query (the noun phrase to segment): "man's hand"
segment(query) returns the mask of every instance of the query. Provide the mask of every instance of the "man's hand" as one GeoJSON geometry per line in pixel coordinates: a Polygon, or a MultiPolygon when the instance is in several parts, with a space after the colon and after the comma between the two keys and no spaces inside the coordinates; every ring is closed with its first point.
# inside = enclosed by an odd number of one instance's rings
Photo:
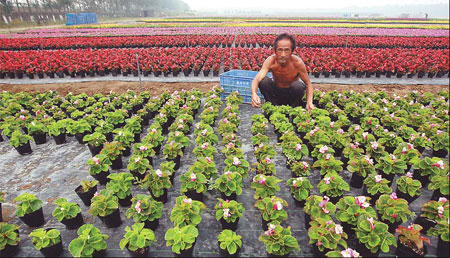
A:
{"type": "Polygon", "coordinates": [[[307,103],[306,107],[309,113],[311,114],[311,110],[315,108],[313,104],[314,103],[307,103]]]}
{"type": "Polygon", "coordinates": [[[256,94],[252,94],[252,107],[254,107],[259,108],[261,104],[261,102],[260,97],[256,94]]]}

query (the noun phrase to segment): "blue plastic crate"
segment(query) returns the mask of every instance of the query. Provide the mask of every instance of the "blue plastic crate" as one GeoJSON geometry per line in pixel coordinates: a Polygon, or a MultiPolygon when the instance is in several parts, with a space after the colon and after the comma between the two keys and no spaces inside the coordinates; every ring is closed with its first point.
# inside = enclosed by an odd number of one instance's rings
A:
{"type": "Polygon", "coordinates": [[[78,15],[77,14],[67,13],[66,14],[66,25],[69,26],[74,25],[78,25],[79,23],[78,15]]]}
{"type": "MultiPolygon", "coordinates": [[[[236,91],[243,97],[243,103],[251,103],[251,84],[254,78],[258,72],[257,71],[237,70],[231,70],[227,72],[220,75],[220,84],[222,89],[223,87],[224,91],[221,97],[223,99],[231,93],[231,92],[236,91]]],[[[258,89],[257,93],[261,100],[265,99],[258,89]]],[[[266,75],[271,78],[273,74],[269,73],[266,75]]]]}

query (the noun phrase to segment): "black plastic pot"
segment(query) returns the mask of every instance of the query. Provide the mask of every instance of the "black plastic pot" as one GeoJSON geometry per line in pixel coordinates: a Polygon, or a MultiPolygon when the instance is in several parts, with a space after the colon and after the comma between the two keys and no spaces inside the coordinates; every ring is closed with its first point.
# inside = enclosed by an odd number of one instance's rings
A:
{"type": "Polygon", "coordinates": [[[437,256],[440,257],[449,257],[449,242],[443,241],[440,236],[438,239],[437,252],[437,256]]]}
{"type": "Polygon", "coordinates": [[[324,251],[320,251],[316,244],[315,244],[313,245],[312,246],[312,252],[315,258],[316,257],[326,257],[325,253],[326,254],[329,250],[330,251],[329,249],[324,249],[324,251]]]}
{"type": "Polygon", "coordinates": [[[29,140],[27,143],[21,146],[15,147],[15,148],[20,155],[22,155],[31,154],[32,152],[31,146],[29,140]]]}
{"type": "Polygon", "coordinates": [[[356,188],[361,188],[363,185],[364,176],[363,178],[360,174],[356,173],[353,173],[350,181],[350,186],[356,188]]]}
{"type": "Polygon", "coordinates": [[[397,228],[401,223],[402,222],[396,222],[392,223],[388,221],[380,220],[384,223],[388,225],[388,232],[392,233],[390,234],[395,234],[395,231],[397,228]]]}
{"type": "Polygon", "coordinates": [[[440,199],[438,198],[444,197],[448,199],[450,199],[450,196],[449,195],[445,195],[440,192],[440,189],[436,189],[435,191],[434,189],[431,199],[432,200],[438,201],[440,199]]]}
{"type": "Polygon", "coordinates": [[[60,238],[60,242],[59,242],[56,244],[55,245],[44,248],[43,248],[39,251],[46,257],[59,257],[62,252],[63,252],[63,246],[61,236],[60,238]]]}
{"type": "Polygon", "coordinates": [[[99,146],[94,146],[90,144],[88,144],[88,147],[90,151],[92,156],[94,156],[98,154],[99,154],[103,147],[103,144],[99,146]]]}
{"type": "Polygon", "coordinates": [[[162,145],[158,145],[158,146],[153,147],[154,152],[155,150],[156,155],[159,155],[160,154],[161,146],[162,145]]]}
{"type": "Polygon", "coordinates": [[[374,206],[376,202],[381,195],[380,193],[373,195],[369,194],[367,190],[366,186],[363,187],[362,195],[365,196],[371,197],[370,201],[368,202],[370,202],[372,206],[374,206]]]}
{"type": "Polygon", "coordinates": [[[22,221],[30,227],[38,227],[44,224],[45,222],[42,207],[41,208],[31,213],[27,214],[22,217],[19,217],[22,221]]]}
{"type": "Polygon", "coordinates": [[[181,156],[177,156],[176,158],[172,160],[168,159],[168,161],[172,161],[176,164],[175,165],[174,169],[177,170],[179,169],[181,161],[181,156]]]}
{"type": "Polygon", "coordinates": [[[353,228],[357,226],[354,226],[348,223],[344,222],[341,223],[341,224],[344,230],[344,232],[345,232],[350,236],[354,236],[355,234],[355,230],[353,228]]]}
{"type": "Polygon", "coordinates": [[[154,200],[164,203],[166,203],[168,200],[168,193],[167,189],[164,189],[164,193],[160,196],[159,197],[155,197],[151,190],[149,188],[149,191],[151,194],[154,200]]]}
{"type": "Polygon", "coordinates": [[[128,145],[127,148],[126,146],[124,151],[123,149],[122,155],[125,157],[127,157],[131,155],[131,149],[128,145]]]}
{"type": "Polygon", "coordinates": [[[135,143],[140,142],[140,134],[138,133],[136,134],[134,134],[134,141],[135,143]]]}
{"type": "Polygon", "coordinates": [[[421,175],[421,171],[417,169],[418,170],[414,170],[413,177],[413,179],[419,180],[421,182],[422,186],[422,188],[426,188],[430,181],[429,177],[426,174],[425,176],[421,175]]]}
{"type": "Polygon", "coordinates": [[[111,160],[112,163],[111,168],[114,169],[119,169],[123,168],[122,158],[120,154],[119,156],[118,156],[113,160],[111,160]]]}
{"type": "Polygon", "coordinates": [[[196,239],[195,241],[189,249],[182,250],[179,254],[174,253],[176,257],[192,257],[193,255],[194,247],[195,249],[196,239]]]}
{"type": "Polygon", "coordinates": [[[443,158],[445,158],[446,157],[448,153],[447,150],[441,149],[436,151],[434,150],[433,149],[432,155],[436,157],[443,158]]]}
{"type": "Polygon", "coordinates": [[[190,198],[194,200],[201,201],[203,200],[203,193],[198,193],[194,190],[189,190],[184,194],[189,198],[190,198]]]}
{"type": "Polygon", "coordinates": [[[4,221],[2,219],[2,204],[0,201],[0,222],[4,221]]]}
{"type": "Polygon", "coordinates": [[[221,198],[225,200],[237,200],[237,194],[235,193],[231,193],[230,197],[229,195],[228,197],[225,193],[221,192],[221,198]]]}
{"type": "Polygon", "coordinates": [[[35,133],[37,134],[32,134],[32,136],[36,144],[36,145],[45,144],[47,141],[46,134],[44,133],[35,133]]]}
{"type": "Polygon", "coordinates": [[[387,174],[382,171],[379,172],[379,173],[381,176],[389,181],[388,185],[391,186],[393,182],[393,180],[395,176],[395,174],[393,173],[387,174]]]}
{"type": "Polygon", "coordinates": [[[128,245],[127,248],[127,249],[131,255],[131,257],[148,257],[149,247],[142,248],[135,250],[137,251],[132,251],[128,249],[128,245]]]}
{"type": "Polygon", "coordinates": [[[93,177],[97,180],[98,180],[101,185],[106,185],[110,180],[111,179],[107,178],[110,173],[109,170],[107,171],[103,171],[97,174],[92,175],[92,177],[93,177]]]}
{"type": "Polygon", "coordinates": [[[119,226],[123,223],[122,222],[120,215],[120,211],[121,210],[117,209],[112,213],[104,217],[100,216],[98,216],[108,228],[114,228],[119,226]]]}
{"type": "Polygon", "coordinates": [[[423,228],[422,232],[426,233],[428,230],[429,229],[437,225],[436,221],[428,219],[428,218],[423,217],[419,215],[419,217],[418,215],[414,221],[414,224],[417,224],[422,226],[423,228]]]}
{"type": "Polygon", "coordinates": [[[54,142],[55,140],[56,145],[60,145],[66,142],[66,134],[64,133],[61,134],[56,136],[53,136],[54,142]]]}
{"type": "Polygon", "coordinates": [[[68,219],[64,219],[60,222],[63,223],[66,227],[66,229],[76,229],[83,225],[84,223],[84,221],[81,212],[74,217],[75,218],[68,219]]]}
{"type": "Polygon", "coordinates": [[[83,192],[82,186],[80,184],[75,190],[76,193],[80,198],[86,206],[90,206],[91,204],[91,200],[97,190],[97,185],[93,187],[86,192],[83,192]]]}
{"type": "Polygon", "coordinates": [[[129,195],[123,199],[118,198],[120,199],[118,199],[119,205],[123,207],[127,207],[131,206],[132,203],[131,198],[132,200],[132,196],[131,194],[129,195]]]}
{"type": "Polygon", "coordinates": [[[144,227],[150,229],[154,231],[158,228],[159,224],[159,219],[156,219],[152,221],[148,221],[148,220],[144,222],[144,227]]]}
{"type": "Polygon", "coordinates": [[[75,137],[80,144],[84,144],[87,143],[83,141],[84,136],[88,134],[88,132],[84,132],[82,133],[77,133],[76,132],[75,137]]]}
{"type": "Polygon", "coordinates": [[[220,220],[220,221],[223,230],[225,229],[229,229],[233,231],[237,230],[239,219],[238,219],[234,222],[229,222],[225,221],[222,217],[220,220]]]}
{"type": "Polygon", "coordinates": [[[0,257],[11,257],[15,256],[18,252],[20,248],[19,249],[19,245],[9,245],[7,243],[4,249],[0,251],[0,257]]]}
{"type": "Polygon", "coordinates": [[[144,173],[142,174],[137,171],[130,171],[131,174],[139,180],[145,179],[143,178],[145,177],[147,173],[144,173]]]}
{"type": "Polygon", "coordinates": [[[356,250],[360,253],[360,256],[365,257],[378,257],[380,252],[380,248],[376,253],[372,253],[363,243],[359,243],[359,240],[358,242],[355,249],[356,250]]]}
{"type": "Polygon", "coordinates": [[[108,142],[112,142],[113,140],[113,133],[111,132],[105,134],[106,139],[108,142]]]}
{"type": "Polygon", "coordinates": [[[397,246],[395,254],[398,257],[424,257],[427,253],[427,248],[424,244],[423,249],[423,254],[419,254],[414,251],[414,250],[407,246],[402,243],[400,242],[402,241],[397,240],[397,246]]]}
{"type": "Polygon", "coordinates": [[[296,199],[295,199],[294,195],[291,194],[292,197],[295,205],[298,207],[304,207],[305,203],[305,200],[300,201],[296,199]]]}

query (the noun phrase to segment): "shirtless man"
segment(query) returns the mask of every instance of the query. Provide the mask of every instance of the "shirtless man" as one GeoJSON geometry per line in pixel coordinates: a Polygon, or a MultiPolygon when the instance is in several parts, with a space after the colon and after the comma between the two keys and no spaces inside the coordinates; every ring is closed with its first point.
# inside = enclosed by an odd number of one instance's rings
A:
{"type": "Polygon", "coordinates": [[[257,94],[258,87],[265,100],[275,105],[289,105],[293,107],[299,106],[303,104],[302,99],[306,91],[306,108],[309,112],[314,108],[313,101],[313,89],[309,78],[307,74],[306,67],[303,61],[297,56],[292,54],[296,46],[294,37],[284,32],[276,38],[274,42],[274,48],[275,54],[266,59],[261,69],[253,80],[251,85],[252,97],[252,107],[260,107],[261,103],[260,99],[257,94]],[[265,75],[271,70],[273,77],[273,81],[265,75]],[[298,81],[300,77],[303,82],[298,81]]]}

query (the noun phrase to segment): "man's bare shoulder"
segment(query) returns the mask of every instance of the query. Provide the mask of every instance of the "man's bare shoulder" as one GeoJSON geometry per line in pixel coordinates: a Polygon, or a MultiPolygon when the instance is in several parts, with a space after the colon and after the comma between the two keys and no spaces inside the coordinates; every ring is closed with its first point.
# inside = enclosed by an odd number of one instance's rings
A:
{"type": "Polygon", "coordinates": [[[299,56],[293,55],[292,54],[292,59],[294,62],[295,66],[303,66],[305,65],[303,61],[299,56]]]}

